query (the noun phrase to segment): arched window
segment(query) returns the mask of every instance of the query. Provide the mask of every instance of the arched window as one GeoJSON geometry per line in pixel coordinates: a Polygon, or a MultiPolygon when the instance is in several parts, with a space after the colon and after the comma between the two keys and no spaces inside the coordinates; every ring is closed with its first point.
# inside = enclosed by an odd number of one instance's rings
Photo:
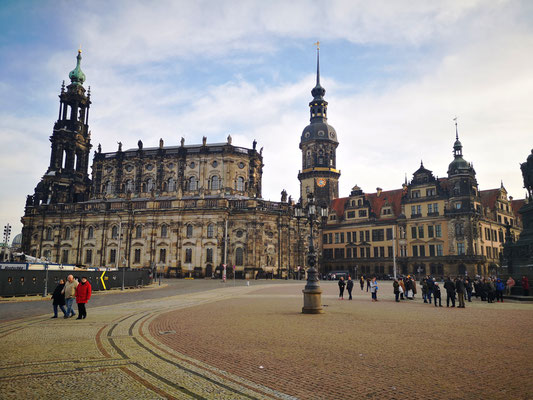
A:
{"type": "Polygon", "coordinates": [[[71,237],[71,231],[70,227],[66,227],[65,230],[64,238],[65,240],[69,240],[71,237]]]}
{"type": "Polygon", "coordinates": [[[214,236],[214,224],[209,224],[207,228],[207,237],[209,238],[213,238],[214,236]]]}
{"type": "Polygon", "coordinates": [[[191,238],[193,235],[193,226],[191,225],[187,225],[186,230],[186,236],[187,238],[191,238]]]}
{"type": "Polygon", "coordinates": [[[125,186],[125,191],[126,193],[130,193],[134,191],[134,187],[133,180],[130,179],[126,181],[125,186]]]}
{"type": "Polygon", "coordinates": [[[104,190],[103,190],[105,194],[112,194],[112,182],[109,180],[107,180],[104,185],[104,190]]]}
{"type": "Polygon", "coordinates": [[[148,178],[146,182],[146,190],[147,192],[151,192],[154,188],[154,183],[152,178],[148,178]]]}
{"type": "Polygon", "coordinates": [[[236,249],[235,256],[235,265],[240,266],[241,266],[244,264],[243,259],[244,254],[243,252],[243,248],[239,247],[236,249]]]}
{"type": "Polygon", "coordinates": [[[220,187],[220,182],[219,177],[215,175],[211,179],[211,185],[210,185],[212,190],[218,190],[220,187]]]}
{"type": "Polygon", "coordinates": [[[48,227],[46,230],[46,240],[52,240],[53,238],[53,231],[51,227],[48,227]]]}
{"type": "Polygon", "coordinates": [[[238,177],[236,183],[236,190],[239,191],[244,191],[244,178],[242,177],[238,177]]]}
{"type": "Polygon", "coordinates": [[[193,176],[189,178],[188,185],[190,191],[194,191],[198,189],[197,188],[198,185],[196,177],[193,176]]]}
{"type": "Polygon", "coordinates": [[[136,226],[136,230],[135,237],[137,238],[141,238],[142,236],[142,225],[138,225],[136,226]]]}
{"type": "Polygon", "coordinates": [[[114,239],[118,239],[118,234],[119,236],[118,229],[118,225],[117,227],[116,225],[112,227],[111,236],[114,239]]]}
{"type": "Polygon", "coordinates": [[[168,230],[168,226],[164,224],[164,225],[161,226],[161,237],[165,238],[166,236],[167,238],[168,230]]]}
{"type": "Polygon", "coordinates": [[[91,226],[89,226],[88,229],[87,239],[93,239],[94,237],[94,228],[91,226]]]}
{"type": "Polygon", "coordinates": [[[168,181],[168,190],[169,192],[173,192],[176,191],[176,182],[174,178],[169,178],[168,181]]]}
{"type": "Polygon", "coordinates": [[[185,263],[192,263],[192,249],[190,248],[186,248],[185,253],[185,263]]]}
{"type": "Polygon", "coordinates": [[[458,236],[462,236],[464,233],[464,227],[462,223],[457,223],[455,226],[455,235],[458,236]]]}

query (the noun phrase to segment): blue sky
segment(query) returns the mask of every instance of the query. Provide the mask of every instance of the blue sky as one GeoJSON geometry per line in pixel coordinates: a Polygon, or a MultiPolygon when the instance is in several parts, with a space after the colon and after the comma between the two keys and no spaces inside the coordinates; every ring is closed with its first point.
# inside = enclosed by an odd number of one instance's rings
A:
{"type": "Polygon", "coordinates": [[[79,44],[83,50],[82,68],[93,93],[89,124],[94,148],[101,142],[104,151],[114,151],[119,140],[129,149],[141,138],[146,146],[155,146],[162,137],[167,145],[178,144],[182,135],[188,143],[199,143],[205,134],[210,142],[221,142],[231,133],[236,145],[250,146],[254,138],[264,150],[263,198],[278,200],[283,188],[297,199],[299,190],[297,175],[302,163],[298,146],[301,132],[309,120],[308,104],[315,77],[315,41],[320,40],[322,81],[329,104],[329,121],[338,132],[337,166],[341,169],[340,195],[345,197],[356,183],[368,192],[398,188],[418,168],[420,160],[438,176],[444,176],[452,159],[454,136],[453,118],[457,115],[466,160],[473,162],[481,190],[499,187],[501,179],[509,193],[517,199],[525,196],[518,164],[524,161],[532,148],[533,38],[533,2],[497,0],[399,1],[138,1],[3,1],[0,6],[0,121],[2,188],[0,203],[0,224],[12,223],[14,233],[20,232],[25,197],[32,192],[49,164],[49,139],[57,114],[60,85],[74,67],[79,44]]]}

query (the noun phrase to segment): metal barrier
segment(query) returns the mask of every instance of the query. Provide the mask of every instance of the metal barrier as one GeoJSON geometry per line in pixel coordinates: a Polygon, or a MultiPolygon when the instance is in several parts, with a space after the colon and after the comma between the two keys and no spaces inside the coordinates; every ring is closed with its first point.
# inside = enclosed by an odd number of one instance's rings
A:
{"type": "MultiPolygon", "coordinates": [[[[0,270],[0,296],[40,295],[44,293],[45,285],[47,281],[47,290],[48,294],[52,294],[60,279],[65,279],[71,273],[79,282],[84,275],[91,284],[93,291],[107,290],[113,288],[118,288],[122,287],[123,271],[83,271],[77,270],[73,271],[43,270],[0,270]],[[48,272],[48,279],[45,278],[48,272]]],[[[150,284],[151,280],[151,274],[149,270],[128,270],[124,272],[124,287],[136,287],[150,284]]]]}

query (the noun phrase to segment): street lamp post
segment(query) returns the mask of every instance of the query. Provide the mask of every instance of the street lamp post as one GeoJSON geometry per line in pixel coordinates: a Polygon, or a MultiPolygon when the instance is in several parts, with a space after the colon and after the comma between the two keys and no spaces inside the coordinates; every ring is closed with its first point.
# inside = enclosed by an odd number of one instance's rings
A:
{"type": "Polygon", "coordinates": [[[314,201],[314,197],[312,193],[308,193],[308,203],[306,209],[307,217],[310,225],[309,246],[307,259],[308,271],[307,283],[303,291],[304,297],[304,305],[302,309],[302,313],[307,314],[317,314],[324,313],[321,302],[321,295],[322,291],[319,282],[319,275],[316,267],[317,258],[313,241],[313,225],[317,223],[317,217],[324,217],[327,213],[327,208],[317,207],[314,201]]]}

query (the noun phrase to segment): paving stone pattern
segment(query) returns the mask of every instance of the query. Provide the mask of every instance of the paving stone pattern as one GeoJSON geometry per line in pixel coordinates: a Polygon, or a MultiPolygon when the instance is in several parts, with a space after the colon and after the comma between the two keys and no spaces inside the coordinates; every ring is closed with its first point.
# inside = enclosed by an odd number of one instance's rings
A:
{"type": "Polygon", "coordinates": [[[533,399],[533,381],[530,377],[533,341],[533,305],[520,303],[488,304],[477,301],[468,304],[466,309],[436,308],[418,301],[391,302],[390,282],[384,283],[379,303],[371,303],[369,293],[357,291],[353,301],[336,299],[336,282],[323,282],[325,315],[301,315],[303,282],[276,284],[228,287],[210,284],[201,289],[198,282],[196,288],[175,296],[169,291],[159,291],[163,297],[130,302],[111,301],[121,295],[108,296],[110,305],[89,308],[87,320],[50,319],[50,314],[0,322],[0,399],[54,399],[58,398],[125,399],[495,399],[533,399]]]}

